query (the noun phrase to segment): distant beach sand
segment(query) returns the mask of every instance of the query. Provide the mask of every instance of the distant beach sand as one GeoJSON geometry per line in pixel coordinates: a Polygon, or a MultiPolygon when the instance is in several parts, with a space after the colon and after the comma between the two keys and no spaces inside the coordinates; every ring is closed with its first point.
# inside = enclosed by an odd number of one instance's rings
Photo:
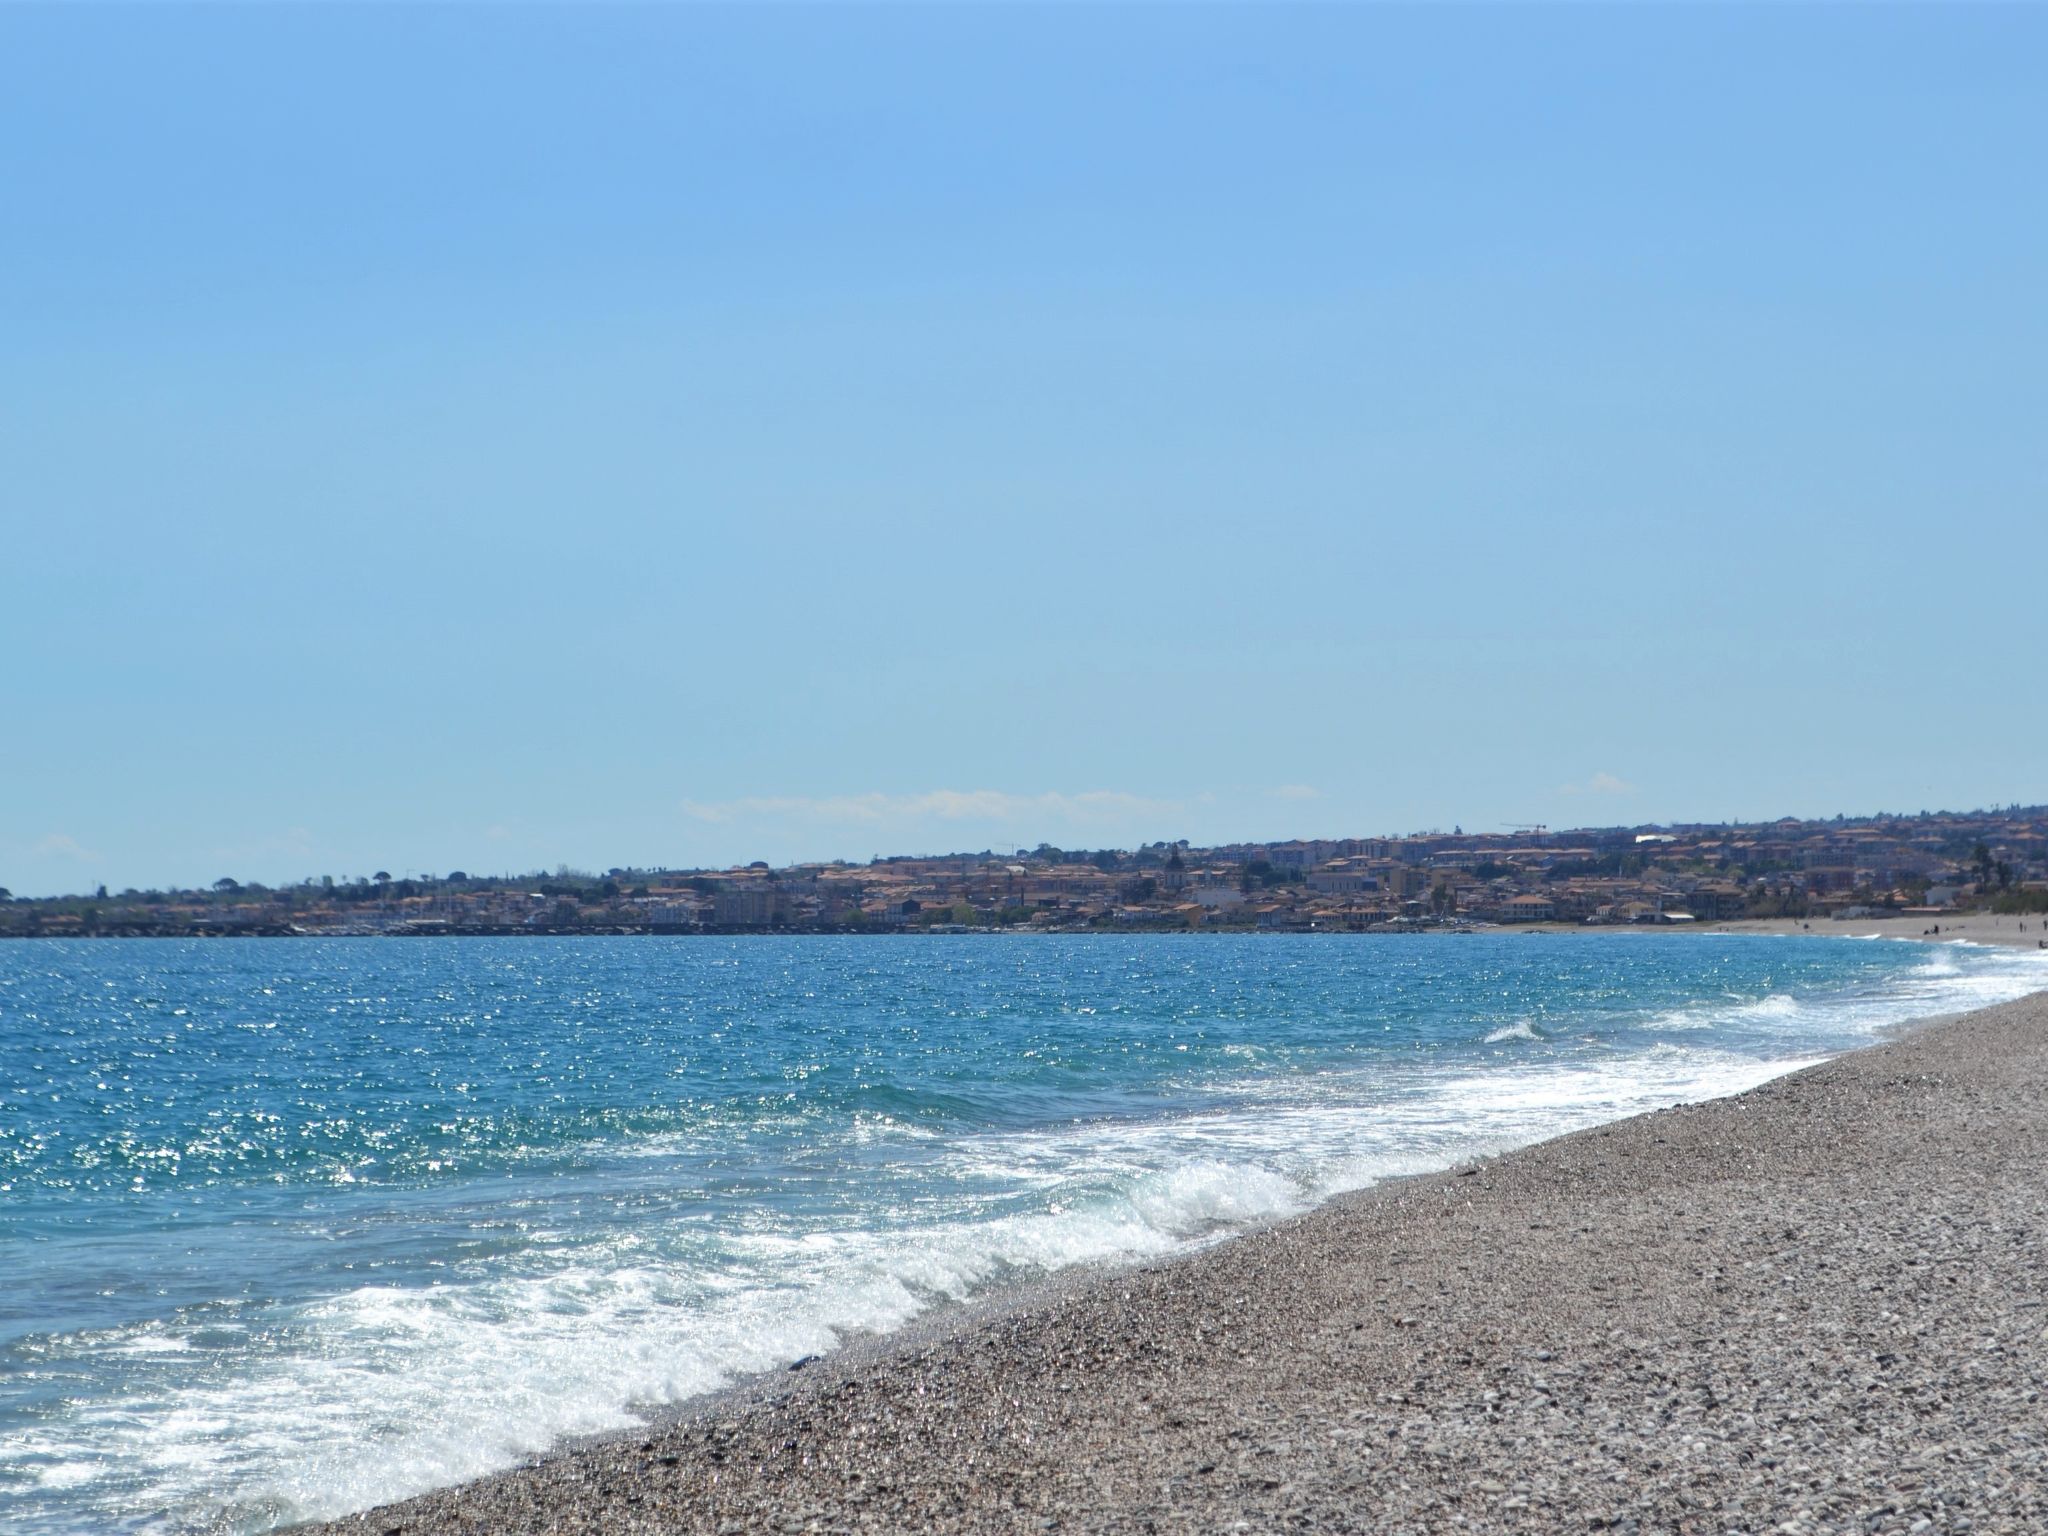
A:
{"type": "Polygon", "coordinates": [[[1930,930],[1939,926],[1938,939],[2038,948],[2048,936],[2048,917],[2037,915],[2015,916],[1972,912],[1941,916],[1888,916],[1839,921],[1827,918],[1806,920],[1772,919],[1702,924],[1701,931],[1807,933],[1817,936],[1854,937],[1876,936],[1919,940],[1930,936],[1930,930]]]}
{"type": "MultiPolygon", "coordinates": [[[[505,1474],[316,1528],[325,1532],[1141,1531],[2015,1533],[2048,1528],[2048,992],[1826,1062],[1742,1095],[1626,1120],[1446,1173],[1393,1182],[1184,1259],[1049,1283],[737,1388],[658,1430],[584,1446],[505,1474]]],[[[1943,937],[2000,938],[1990,919],[1965,919],[1943,937]]]]}
{"type": "Polygon", "coordinates": [[[1966,912],[1941,916],[1881,916],[1839,921],[1831,918],[1795,919],[1742,919],[1671,926],[1659,925],[1637,928],[1561,923],[1514,925],[1486,930],[1501,933],[1544,933],[1689,932],[1727,934],[1802,934],[1815,937],[1856,938],[1882,937],[1915,940],[1955,940],[2036,949],[2048,938],[2048,917],[2036,915],[2019,916],[1966,912]],[[1938,924],[1939,935],[1930,932],[1938,924]]]}

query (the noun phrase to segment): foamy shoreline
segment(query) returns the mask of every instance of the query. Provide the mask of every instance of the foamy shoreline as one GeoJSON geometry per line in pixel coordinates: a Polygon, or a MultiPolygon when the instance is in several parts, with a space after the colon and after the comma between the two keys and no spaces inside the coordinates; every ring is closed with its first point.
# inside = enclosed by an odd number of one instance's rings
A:
{"type": "Polygon", "coordinates": [[[569,1450],[537,1464],[308,1531],[1102,1530],[1248,1528],[1698,1531],[2022,1531],[2048,1527],[2048,1340],[2039,1281],[2048,1252],[2048,992],[1827,1061],[1738,1096],[1613,1123],[1450,1172],[1391,1182],[1214,1248],[1144,1268],[1070,1276],[733,1389],[660,1429],[569,1450]]]}
{"type": "Polygon", "coordinates": [[[2016,916],[1969,912],[1943,917],[1876,916],[1850,920],[1818,919],[1740,919],[1668,927],[1626,928],[1558,923],[1530,924],[1484,930],[1504,934],[1608,934],[1638,932],[1734,935],[1803,936],[1824,938],[1895,939],[1919,942],[1961,942],[2048,951],[2048,917],[2036,915],[2016,916]]]}
{"type": "Polygon", "coordinates": [[[1963,942],[2033,949],[2048,948],[2048,919],[2037,915],[2017,916],[1972,912],[1946,916],[1879,916],[1847,920],[1766,919],[1703,925],[1699,931],[1725,933],[1800,933],[1823,937],[1886,938],[1936,942],[1963,942]]]}

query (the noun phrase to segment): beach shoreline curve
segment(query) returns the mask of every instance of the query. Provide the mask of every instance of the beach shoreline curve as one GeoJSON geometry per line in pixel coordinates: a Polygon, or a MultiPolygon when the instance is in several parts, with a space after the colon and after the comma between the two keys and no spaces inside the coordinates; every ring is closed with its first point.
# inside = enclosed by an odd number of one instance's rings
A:
{"type": "Polygon", "coordinates": [[[2048,1527],[2048,1453],[2040,1394],[2048,1378],[2048,1321],[2037,1294],[2048,1235],[2048,991],[1916,1029],[1732,1096],[1615,1121],[1445,1171],[1386,1181],[1209,1248],[1140,1267],[1061,1274],[686,1404],[651,1428],[562,1449],[513,1470],[295,1531],[335,1532],[1152,1529],[1469,1529],[2013,1531],[2048,1527]]]}

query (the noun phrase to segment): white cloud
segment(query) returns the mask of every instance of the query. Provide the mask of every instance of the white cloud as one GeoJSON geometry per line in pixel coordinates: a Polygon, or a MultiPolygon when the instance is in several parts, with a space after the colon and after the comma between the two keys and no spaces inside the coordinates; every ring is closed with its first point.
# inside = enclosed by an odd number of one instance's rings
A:
{"type": "Polygon", "coordinates": [[[1595,772],[1586,782],[1561,785],[1560,792],[1566,794],[1628,795],[1636,793],[1638,787],[1609,772],[1595,772]]]}
{"type": "Polygon", "coordinates": [[[1101,790],[1067,794],[1053,791],[1023,795],[995,790],[936,790],[906,794],[866,793],[821,797],[785,796],[746,797],[714,802],[684,800],[680,809],[693,819],[716,824],[781,820],[853,825],[873,825],[931,820],[951,822],[1057,822],[1073,824],[1100,823],[1130,816],[1179,814],[1187,810],[1186,802],[1154,799],[1118,791],[1101,790]]]}
{"type": "Polygon", "coordinates": [[[1303,784],[1288,784],[1276,787],[1269,792],[1273,798],[1291,801],[1307,801],[1320,799],[1323,793],[1314,786],[1303,784]]]}
{"type": "Polygon", "coordinates": [[[47,835],[32,847],[31,853],[39,856],[67,858],[86,863],[103,862],[103,855],[96,851],[85,848],[74,838],[67,834],[53,832],[47,835]]]}

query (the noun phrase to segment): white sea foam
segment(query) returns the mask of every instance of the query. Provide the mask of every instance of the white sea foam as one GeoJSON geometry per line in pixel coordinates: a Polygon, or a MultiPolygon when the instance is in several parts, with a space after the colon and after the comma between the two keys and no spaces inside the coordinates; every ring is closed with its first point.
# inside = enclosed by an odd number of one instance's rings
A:
{"type": "Polygon", "coordinates": [[[158,1319],[71,1346],[135,1356],[212,1353],[210,1369],[151,1377],[125,1397],[45,1420],[9,1448],[0,1465],[89,1501],[115,1468],[176,1526],[221,1516],[245,1529],[342,1513],[489,1472],[573,1436],[629,1427],[654,1408],[830,1348],[851,1334],[895,1329],[928,1308],[1026,1274],[1167,1255],[1307,1208],[1332,1195],[1657,1107],[1737,1092],[1820,1059],[1808,1040],[1856,1038],[1911,1016],[1982,1006],[2048,983],[2048,957],[2019,951],[1962,964],[1939,950],[1881,995],[1803,1001],[1783,992],[1670,1011],[1642,1023],[1650,1041],[1627,1050],[1569,1051],[1524,1019],[1491,1032],[1485,1043],[1542,1046],[1448,1060],[1382,1061],[1365,1070],[1212,1084],[1213,1109],[1169,1118],[1089,1122],[941,1139],[906,1126],[899,1142],[918,1155],[838,1225],[708,1228],[690,1238],[557,1230],[500,1269],[453,1274],[436,1284],[372,1284],[268,1313],[224,1346],[220,1318],[158,1319]]]}
{"type": "Polygon", "coordinates": [[[1868,1039],[1912,1019],[1967,1011],[2000,1003],[2048,984],[2048,953],[1981,945],[1967,968],[1943,945],[1923,943],[1926,959],[1905,973],[1888,979],[1878,991],[1799,997],[1776,992],[1760,999],[1695,1004],[1664,1012],[1647,1021],[1646,1028],[1657,1033],[1730,1028],[1745,1036],[1774,1036],[1789,1040],[1834,1035],[1868,1039]]]}
{"type": "MultiPolygon", "coordinates": [[[[1377,1083],[1324,1081],[1322,1101],[1263,1104],[1160,1122],[1113,1122],[963,1139],[928,1174],[936,1190],[1003,1170],[1035,1207],[984,1219],[962,1204],[946,1219],[906,1228],[726,1234],[716,1265],[680,1259],[619,1263],[566,1244],[541,1271],[425,1286],[368,1285],[291,1310],[227,1370],[182,1380],[174,1392],[128,1398],[30,1448],[60,1478],[109,1461],[142,1478],[179,1521],[205,1510],[228,1488],[243,1525],[330,1516],[487,1473],[570,1437],[632,1426],[650,1409],[831,1347],[851,1333],[894,1329],[938,1301],[963,1299],[1008,1277],[1164,1255],[1303,1210],[1330,1195],[1683,1097],[1730,1091],[1792,1066],[1673,1048],[1627,1065],[1445,1074],[1414,1067],[1377,1083]]],[[[164,1348],[161,1323],[128,1343],[164,1348]]]]}
{"type": "Polygon", "coordinates": [[[53,1490],[79,1487],[100,1477],[105,1469],[95,1460],[55,1461],[38,1469],[37,1482],[40,1487],[53,1490]]]}

